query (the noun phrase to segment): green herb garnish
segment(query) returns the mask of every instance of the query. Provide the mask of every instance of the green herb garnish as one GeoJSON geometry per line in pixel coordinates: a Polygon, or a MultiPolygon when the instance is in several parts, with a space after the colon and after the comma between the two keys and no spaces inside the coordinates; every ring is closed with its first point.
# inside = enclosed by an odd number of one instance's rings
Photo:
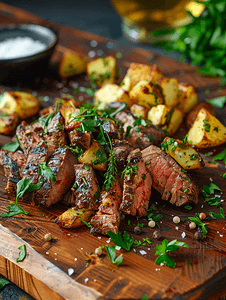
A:
{"type": "Polygon", "coordinates": [[[23,245],[18,248],[20,250],[19,255],[18,259],[17,257],[17,262],[19,262],[23,261],[26,255],[26,249],[25,245],[23,245]]]}
{"type": "Polygon", "coordinates": [[[13,142],[6,144],[2,147],[3,150],[7,150],[13,152],[17,151],[20,146],[19,142],[18,141],[17,139],[15,142],[13,142]]]}
{"type": "Polygon", "coordinates": [[[123,256],[122,254],[120,255],[116,258],[116,252],[115,247],[114,245],[110,246],[106,245],[105,248],[107,252],[108,256],[110,260],[113,264],[117,264],[117,265],[121,264],[123,260],[123,256]]]}
{"type": "Polygon", "coordinates": [[[225,217],[225,215],[222,207],[220,207],[220,213],[218,213],[210,212],[209,215],[214,219],[226,218],[225,217]]]}
{"type": "Polygon", "coordinates": [[[3,278],[0,278],[0,289],[2,289],[5,285],[9,283],[9,281],[3,278]]]}
{"type": "Polygon", "coordinates": [[[118,231],[117,234],[116,234],[110,231],[107,232],[111,239],[114,244],[115,242],[115,245],[119,246],[128,251],[130,250],[133,243],[134,241],[134,237],[130,238],[129,234],[125,231],[124,230],[123,238],[122,236],[118,231]]]}
{"type": "Polygon", "coordinates": [[[205,226],[206,225],[210,224],[208,223],[203,223],[199,218],[197,214],[196,215],[195,217],[188,217],[188,219],[192,222],[193,222],[197,225],[201,227],[202,231],[202,234],[203,238],[206,238],[206,235],[208,232],[205,226]]]}
{"type": "Polygon", "coordinates": [[[56,180],[56,176],[55,178],[54,173],[52,169],[48,167],[46,162],[42,162],[44,163],[40,163],[39,172],[39,174],[43,176],[48,180],[54,181],[55,182],[56,180]]]}

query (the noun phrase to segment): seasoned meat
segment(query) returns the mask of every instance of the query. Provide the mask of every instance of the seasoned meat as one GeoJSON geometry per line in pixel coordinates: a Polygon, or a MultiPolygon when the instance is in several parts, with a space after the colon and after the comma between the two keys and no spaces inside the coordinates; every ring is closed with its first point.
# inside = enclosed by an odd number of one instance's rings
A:
{"type": "Polygon", "coordinates": [[[118,140],[113,140],[112,144],[113,146],[114,155],[117,156],[117,166],[118,170],[121,170],[125,168],[126,164],[127,158],[129,154],[132,151],[133,147],[127,142],[129,141],[124,140],[120,140],[116,139],[118,140]]]}
{"type": "Polygon", "coordinates": [[[134,149],[138,148],[142,150],[147,147],[154,144],[154,145],[159,146],[165,137],[165,133],[159,128],[151,124],[149,124],[146,126],[138,125],[134,127],[130,130],[129,134],[126,139],[128,140],[129,144],[131,144],[132,145],[134,149]]]}
{"type": "Polygon", "coordinates": [[[1,149],[0,152],[0,165],[1,165],[5,164],[3,162],[4,155],[8,156],[11,160],[16,162],[19,168],[19,173],[22,178],[22,173],[27,160],[27,159],[24,154],[21,150],[19,150],[15,152],[13,152],[1,149]]]}
{"type": "Polygon", "coordinates": [[[102,126],[103,130],[108,134],[111,139],[121,139],[121,133],[119,127],[119,123],[115,123],[115,121],[108,119],[110,120],[105,120],[102,126]]]}
{"type": "Polygon", "coordinates": [[[153,145],[152,145],[142,151],[142,155],[145,162],[146,166],[152,177],[153,181],[153,186],[162,196],[162,200],[169,200],[170,203],[180,206],[190,202],[198,203],[198,194],[199,192],[197,187],[190,177],[184,172],[182,170],[181,166],[168,154],[167,154],[159,148],[153,145]]]}
{"type": "Polygon", "coordinates": [[[129,126],[133,127],[133,124],[137,119],[130,111],[129,109],[123,109],[125,110],[121,111],[115,115],[115,119],[119,121],[123,124],[123,128],[125,134],[127,130],[127,129],[129,126]]]}
{"type": "Polygon", "coordinates": [[[68,132],[69,137],[71,145],[75,146],[79,146],[85,149],[88,149],[90,147],[92,138],[92,134],[89,132],[83,132],[78,129],[74,129],[74,130],[68,132]]]}
{"type": "Polygon", "coordinates": [[[98,210],[99,204],[100,204],[98,192],[99,191],[99,187],[97,179],[93,170],[92,167],[84,164],[77,164],[74,166],[75,172],[75,181],[73,186],[72,189],[71,189],[74,195],[75,203],[72,205],[78,208],[86,208],[92,210],[98,210]]]}
{"type": "Polygon", "coordinates": [[[75,201],[75,197],[72,191],[73,190],[69,190],[64,196],[61,202],[64,205],[69,207],[73,207],[75,203],[76,199],[75,201]]]}
{"type": "Polygon", "coordinates": [[[91,222],[92,227],[91,228],[91,233],[97,232],[102,234],[107,235],[107,231],[111,231],[115,233],[117,233],[120,222],[120,212],[119,208],[122,198],[122,190],[121,188],[119,179],[116,179],[116,181],[113,181],[113,186],[111,186],[108,192],[105,190],[102,191],[100,196],[101,204],[99,208],[99,210],[96,215],[92,217],[91,222]]]}
{"type": "Polygon", "coordinates": [[[66,134],[64,130],[64,120],[60,112],[58,112],[53,118],[52,120],[47,127],[46,134],[45,132],[44,138],[47,144],[48,148],[48,156],[51,156],[54,152],[57,149],[66,145],[66,134]]]}
{"type": "Polygon", "coordinates": [[[146,215],[151,194],[152,179],[150,175],[145,166],[140,149],[136,149],[131,152],[128,157],[127,162],[127,166],[124,171],[123,184],[123,195],[122,202],[120,206],[120,210],[127,214],[143,216],[146,215]]]}
{"type": "Polygon", "coordinates": [[[32,147],[40,145],[43,143],[44,143],[43,135],[44,131],[44,127],[41,123],[37,122],[33,123],[34,124],[28,125],[25,121],[21,121],[23,122],[18,126],[17,127],[16,134],[19,140],[21,147],[27,157],[32,147]]]}
{"type": "Polygon", "coordinates": [[[49,206],[62,200],[65,193],[66,194],[71,187],[74,181],[75,177],[74,170],[74,166],[77,162],[76,157],[66,148],[58,148],[51,156],[47,165],[53,172],[56,179],[56,181],[47,180],[45,177],[39,176],[39,182],[42,178],[43,184],[41,188],[35,192],[35,203],[37,204],[41,203],[42,205],[49,206]]]}

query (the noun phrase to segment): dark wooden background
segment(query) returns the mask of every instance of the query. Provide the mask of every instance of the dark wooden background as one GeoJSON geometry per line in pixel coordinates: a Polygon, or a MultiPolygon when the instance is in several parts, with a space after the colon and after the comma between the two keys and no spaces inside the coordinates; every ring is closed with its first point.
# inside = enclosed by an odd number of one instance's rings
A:
{"type": "MultiPolygon", "coordinates": [[[[136,252],[118,251],[124,255],[124,262],[116,268],[111,265],[107,255],[101,260],[95,260],[92,264],[88,264],[84,261],[89,258],[89,252],[94,252],[95,248],[101,245],[105,245],[108,238],[90,235],[88,228],[83,228],[77,231],[59,228],[52,220],[66,209],[59,204],[47,209],[22,204],[23,208],[29,212],[28,217],[18,216],[11,218],[2,218],[0,223],[10,231],[2,230],[2,235],[7,238],[1,242],[0,259],[1,257],[0,272],[37,299],[47,299],[45,295],[54,295],[56,299],[74,299],[74,294],[68,295],[60,283],[61,269],[64,275],[68,273],[68,269],[73,268],[74,272],[71,277],[74,281],[74,288],[81,299],[88,293],[94,299],[108,298],[113,299],[141,299],[145,294],[151,299],[217,299],[226,292],[225,282],[226,278],[225,266],[226,262],[226,227],[225,220],[210,221],[207,238],[201,242],[193,239],[193,232],[189,230],[187,217],[203,211],[207,214],[211,211],[218,212],[219,209],[208,206],[200,195],[199,204],[190,211],[180,208],[176,208],[161,200],[158,194],[153,192],[152,200],[158,210],[164,217],[160,223],[161,241],[155,241],[152,237],[153,230],[147,226],[147,219],[143,218],[137,220],[131,216],[122,221],[120,229],[125,230],[136,239],[143,241],[143,238],[149,237],[152,243],[137,248],[136,252]],[[174,269],[155,265],[155,246],[165,238],[169,240],[175,239],[182,240],[189,244],[189,250],[183,249],[172,255],[178,266],[174,269]],[[9,255],[20,241],[10,232],[15,234],[29,244],[34,250],[28,248],[28,254],[29,264],[24,263],[16,264],[14,256],[9,255]],[[58,284],[52,285],[48,280],[44,281],[42,275],[45,270],[46,259],[58,268],[49,267],[58,284]],[[128,225],[128,219],[133,224],[144,222],[143,233],[138,236],[134,234],[133,227],[128,225]],[[51,232],[54,238],[51,242],[44,242],[43,237],[47,232],[51,232]],[[182,221],[179,225],[173,224],[172,220],[174,215],[179,215],[182,221]],[[146,251],[147,255],[141,255],[140,250],[146,251]],[[181,234],[185,232],[186,236],[183,240],[181,234]],[[38,260],[34,264],[33,257],[38,260]],[[37,253],[41,255],[36,257],[37,253]],[[192,262],[191,266],[188,261],[192,262]]],[[[60,57],[65,50],[69,48],[85,56],[91,61],[90,51],[94,51],[96,57],[120,52],[123,56],[118,61],[121,72],[119,83],[132,61],[151,64],[157,64],[165,76],[176,77],[182,82],[187,82],[192,84],[197,88],[201,101],[211,96],[226,95],[225,87],[219,87],[219,79],[200,77],[195,69],[189,65],[179,63],[158,53],[139,48],[130,47],[105,38],[64,26],[54,24],[28,13],[0,3],[0,22],[4,24],[36,22],[45,25],[55,26],[59,32],[59,42],[48,70],[30,82],[13,86],[1,86],[2,91],[9,89],[18,89],[35,93],[38,97],[47,96],[50,100],[67,92],[72,94],[75,85],[90,87],[85,75],[62,81],[57,74],[57,69],[60,57]],[[94,48],[89,44],[93,39],[99,44],[94,48]]],[[[196,179],[200,187],[210,184],[210,177],[224,192],[222,200],[225,196],[225,180],[221,176],[225,171],[225,167],[220,163],[215,165],[211,164],[211,157],[205,157],[204,153],[211,150],[205,150],[202,154],[206,164],[204,169],[192,172],[192,176],[196,179]]],[[[1,169],[0,202],[0,212],[4,211],[9,202],[4,195],[5,178],[1,169]]],[[[217,116],[225,125],[224,110],[217,110],[217,116]]],[[[184,126],[176,135],[183,136],[186,131],[184,126]]],[[[81,93],[75,96],[88,99],[87,94],[81,93]]],[[[216,153],[221,150],[224,145],[215,149],[210,149],[216,153]]],[[[43,107],[49,105],[49,102],[42,102],[43,107]]],[[[225,201],[222,206],[226,212],[225,201]]],[[[6,142],[2,137],[1,142],[6,142]]]]}

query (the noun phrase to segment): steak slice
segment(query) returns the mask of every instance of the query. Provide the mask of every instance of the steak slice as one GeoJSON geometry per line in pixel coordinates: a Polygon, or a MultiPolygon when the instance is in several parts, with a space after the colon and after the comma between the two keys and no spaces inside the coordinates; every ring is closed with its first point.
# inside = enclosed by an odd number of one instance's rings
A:
{"type": "Polygon", "coordinates": [[[46,129],[46,133],[44,136],[44,138],[47,144],[48,150],[48,156],[51,156],[54,152],[54,151],[60,147],[63,147],[67,144],[66,139],[66,133],[64,130],[64,120],[60,112],[58,112],[53,118],[51,122],[48,125],[46,129]]]}
{"type": "Polygon", "coordinates": [[[76,207],[76,209],[81,208],[86,208],[92,210],[98,210],[98,209],[100,202],[98,198],[98,195],[99,187],[97,179],[92,167],[84,164],[76,164],[75,166],[74,164],[75,174],[75,182],[71,190],[72,190],[74,197],[75,203],[72,205],[76,207]]]}
{"type": "Polygon", "coordinates": [[[153,180],[153,186],[161,195],[163,200],[169,200],[170,203],[180,206],[186,204],[190,202],[198,203],[198,197],[199,191],[197,186],[187,174],[183,172],[181,166],[168,154],[167,154],[158,147],[153,145],[152,145],[142,151],[142,155],[147,168],[151,175],[153,180]]]}
{"type": "Polygon", "coordinates": [[[11,159],[11,160],[16,162],[19,168],[19,173],[21,177],[22,177],[24,166],[26,165],[27,159],[24,154],[21,150],[15,151],[17,152],[12,152],[7,150],[1,149],[0,152],[0,165],[4,165],[4,157],[5,155],[11,159]]]}
{"type": "Polygon", "coordinates": [[[78,129],[74,129],[74,130],[68,132],[69,137],[71,145],[75,146],[79,146],[85,149],[88,149],[90,147],[92,139],[92,135],[91,132],[83,132],[78,129]]]}
{"type": "Polygon", "coordinates": [[[108,134],[111,139],[121,139],[121,133],[119,127],[119,123],[117,123],[114,121],[110,119],[106,119],[103,124],[102,127],[105,133],[106,132],[108,134]]]}
{"type": "Polygon", "coordinates": [[[56,181],[47,180],[44,176],[39,175],[39,182],[42,178],[43,184],[39,190],[35,191],[35,204],[41,204],[47,207],[62,200],[65,193],[66,194],[71,187],[73,183],[75,178],[74,171],[74,166],[77,162],[76,157],[66,148],[58,148],[51,156],[47,165],[53,172],[56,179],[56,181]]]}
{"type": "Polygon", "coordinates": [[[102,191],[100,196],[101,202],[101,206],[100,204],[99,210],[96,215],[92,217],[91,222],[92,227],[91,228],[91,233],[97,232],[98,233],[106,235],[108,231],[113,231],[111,232],[117,233],[120,222],[120,211],[119,209],[122,198],[122,190],[121,188],[119,179],[116,179],[116,181],[113,181],[113,186],[111,186],[108,192],[105,190],[102,191]]]}
{"type": "Polygon", "coordinates": [[[124,140],[120,140],[116,139],[118,140],[113,140],[112,143],[114,155],[118,158],[117,161],[117,168],[118,170],[122,170],[125,168],[127,160],[127,158],[129,154],[132,150],[134,148],[127,142],[129,141],[124,140]]]}
{"type": "Polygon", "coordinates": [[[145,166],[140,149],[136,149],[131,152],[128,157],[127,162],[127,166],[124,171],[123,184],[123,195],[122,202],[120,206],[120,210],[127,214],[135,215],[138,213],[139,216],[143,216],[146,215],[148,207],[151,194],[152,179],[150,175],[145,166]]]}
{"type": "Polygon", "coordinates": [[[75,197],[72,191],[73,190],[69,190],[64,196],[61,202],[64,205],[69,207],[73,207],[75,203],[76,199],[75,201],[75,197]]]}
{"type": "Polygon", "coordinates": [[[127,128],[130,126],[133,127],[133,124],[137,119],[131,112],[129,109],[125,109],[119,112],[115,115],[115,119],[119,121],[123,124],[123,129],[125,134],[127,132],[127,128]]]}
{"type": "Polygon", "coordinates": [[[44,131],[44,127],[41,123],[37,122],[33,123],[34,124],[29,125],[24,121],[22,121],[20,125],[17,126],[16,134],[19,140],[21,148],[27,157],[32,147],[40,145],[43,143],[44,143],[43,135],[44,131]]]}

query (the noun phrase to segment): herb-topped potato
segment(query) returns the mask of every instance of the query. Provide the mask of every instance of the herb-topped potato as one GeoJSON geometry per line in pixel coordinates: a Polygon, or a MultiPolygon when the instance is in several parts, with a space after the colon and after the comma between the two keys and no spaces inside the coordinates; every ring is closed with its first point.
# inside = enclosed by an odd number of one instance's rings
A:
{"type": "Polygon", "coordinates": [[[16,113],[14,113],[9,110],[5,108],[1,108],[3,109],[0,109],[0,134],[8,135],[12,133],[15,129],[18,123],[19,117],[16,113]]]}
{"type": "Polygon", "coordinates": [[[210,104],[206,102],[201,102],[192,109],[189,113],[186,118],[186,124],[189,129],[191,128],[200,110],[203,108],[207,109],[214,117],[216,114],[214,107],[210,104]]]}
{"type": "Polygon", "coordinates": [[[178,87],[179,89],[179,103],[177,107],[185,114],[191,111],[193,107],[195,107],[198,103],[198,94],[196,90],[192,85],[185,83],[180,83],[178,87]]]}
{"type": "Polygon", "coordinates": [[[70,77],[76,75],[83,73],[86,71],[87,62],[86,58],[82,56],[71,52],[72,51],[68,51],[64,53],[61,59],[59,66],[59,73],[62,78],[70,77]]]}
{"type": "Polygon", "coordinates": [[[109,56],[105,57],[102,57],[88,63],[87,66],[87,73],[89,77],[91,85],[95,86],[96,85],[100,87],[104,85],[105,84],[114,83],[116,78],[118,75],[117,61],[115,57],[113,56],[109,56]]]}
{"type": "Polygon", "coordinates": [[[164,100],[166,105],[174,107],[175,106],[179,103],[180,98],[178,96],[178,79],[176,78],[169,78],[163,77],[159,79],[159,84],[162,89],[163,94],[164,96],[164,100]]]}
{"type": "Polygon", "coordinates": [[[178,139],[174,139],[169,137],[166,137],[163,141],[161,145],[161,149],[167,153],[172,157],[181,165],[183,169],[188,170],[201,169],[204,165],[204,163],[198,152],[187,143],[187,141],[182,141],[178,139]]]}
{"type": "Polygon", "coordinates": [[[194,122],[193,126],[189,129],[187,140],[189,144],[197,147],[198,148],[205,148],[217,146],[222,144],[226,142],[226,127],[215,117],[207,110],[203,107],[199,112],[195,121],[194,122]]]}

